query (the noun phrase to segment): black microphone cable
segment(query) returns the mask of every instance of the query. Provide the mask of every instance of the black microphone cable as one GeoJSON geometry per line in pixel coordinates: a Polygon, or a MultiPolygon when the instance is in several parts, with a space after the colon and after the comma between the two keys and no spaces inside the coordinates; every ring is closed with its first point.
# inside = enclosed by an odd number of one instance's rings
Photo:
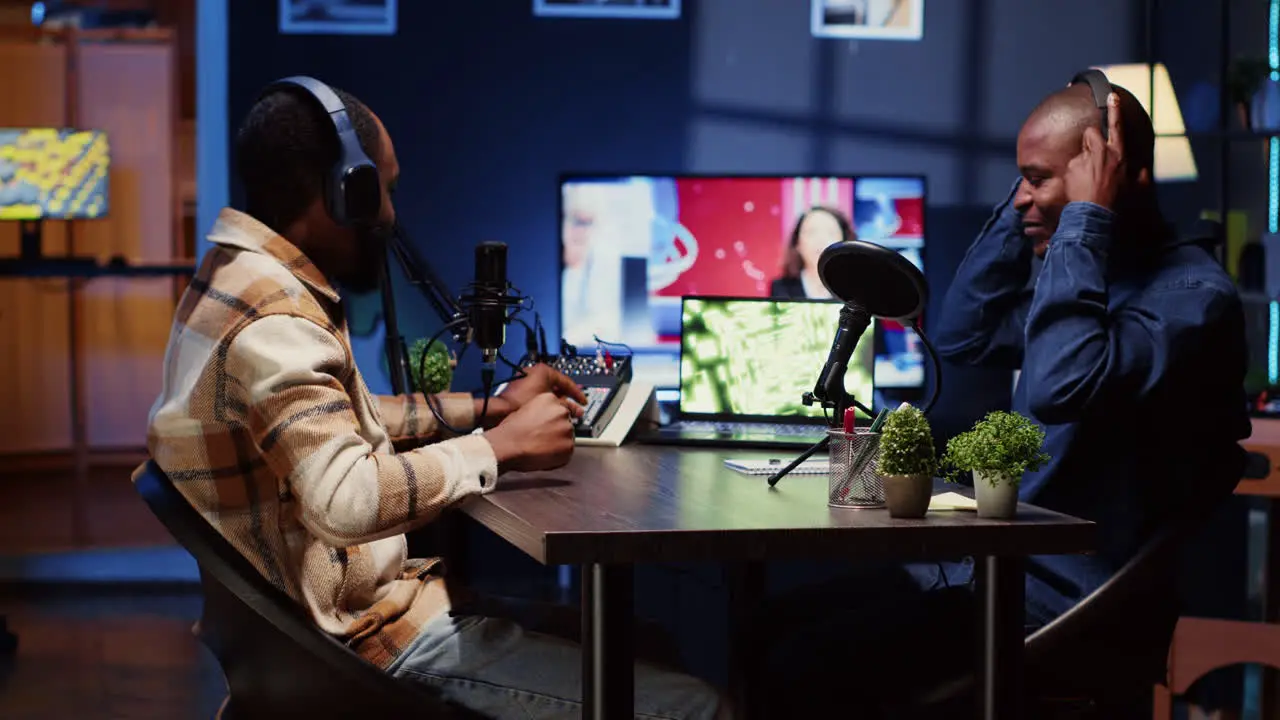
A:
{"type": "Polygon", "coordinates": [[[935,348],[922,329],[918,317],[912,319],[911,324],[913,330],[922,342],[933,365],[933,380],[929,398],[921,410],[922,414],[927,415],[936,403],[940,393],[942,382],[941,364],[935,348]]]}
{"type": "MultiPolygon", "coordinates": [[[[444,418],[442,411],[437,402],[433,402],[435,396],[419,386],[418,390],[422,392],[427,405],[438,424],[442,427],[458,436],[470,434],[480,427],[483,419],[487,412],[490,394],[486,392],[483,399],[481,411],[470,431],[455,427],[444,418]]],[[[466,317],[460,317],[446,324],[431,337],[419,360],[417,371],[414,380],[417,386],[419,380],[425,373],[425,362],[430,349],[434,346],[435,342],[447,332],[451,332],[460,325],[467,322],[466,317]]]]}

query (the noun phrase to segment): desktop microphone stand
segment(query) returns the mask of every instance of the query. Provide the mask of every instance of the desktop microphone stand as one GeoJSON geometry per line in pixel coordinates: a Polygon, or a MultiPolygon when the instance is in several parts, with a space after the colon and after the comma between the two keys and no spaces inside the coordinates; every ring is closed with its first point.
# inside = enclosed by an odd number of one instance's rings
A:
{"type": "MultiPolygon", "coordinates": [[[[846,409],[856,408],[871,417],[875,416],[873,410],[859,402],[844,387],[844,366],[839,367],[839,371],[833,371],[829,361],[814,392],[806,392],[801,399],[807,407],[817,403],[833,413],[829,422],[829,428],[842,428],[846,409]]],[[[859,303],[847,302],[841,313],[841,334],[855,327],[868,328],[872,318],[859,303]]],[[[786,466],[768,478],[768,486],[772,487],[785,476],[814,454],[827,448],[830,442],[830,433],[801,454],[786,466]]],[[[849,349],[851,358],[854,347],[849,349]]]]}
{"type": "MultiPolygon", "coordinates": [[[[854,407],[875,418],[875,412],[860,403],[845,391],[842,378],[828,378],[826,383],[825,394],[839,398],[834,401],[819,401],[813,393],[805,393],[802,400],[807,407],[817,402],[821,402],[823,407],[830,407],[837,410],[831,426],[843,422],[844,408],[854,407]]],[[[920,326],[918,318],[914,318],[909,322],[924,346],[933,366],[933,383],[929,399],[922,409],[922,413],[927,415],[936,403],[941,389],[942,379],[941,364],[935,348],[920,326]]],[[[767,479],[769,487],[773,487],[783,477],[796,469],[802,463],[814,454],[827,448],[830,442],[830,434],[803,452],[789,464],[767,479]]]]}
{"type": "MultiPolygon", "coordinates": [[[[846,409],[851,407],[856,408],[869,416],[874,417],[875,413],[869,408],[858,401],[841,387],[839,399],[832,401],[820,401],[810,391],[804,394],[802,401],[806,406],[812,406],[815,402],[819,403],[825,408],[834,410],[834,419],[831,428],[840,427],[843,422],[843,417],[846,409]]],[[[768,486],[772,487],[785,476],[789,474],[816,453],[826,450],[830,443],[829,434],[805,450],[790,463],[768,478],[768,486]]]]}
{"type": "Polygon", "coordinates": [[[390,257],[384,253],[380,282],[380,289],[383,308],[383,315],[385,331],[385,349],[393,395],[405,395],[408,387],[409,370],[404,340],[399,331],[395,305],[394,292],[390,271],[390,257]]]}

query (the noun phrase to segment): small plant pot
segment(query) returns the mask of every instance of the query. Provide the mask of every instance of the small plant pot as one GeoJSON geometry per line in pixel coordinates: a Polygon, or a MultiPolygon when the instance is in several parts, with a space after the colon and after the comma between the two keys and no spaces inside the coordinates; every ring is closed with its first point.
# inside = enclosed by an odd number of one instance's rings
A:
{"type": "Polygon", "coordinates": [[[982,471],[974,471],[973,475],[978,517],[1001,519],[1013,518],[1016,514],[1018,499],[1018,487],[1005,473],[990,473],[982,471]]]}
{"type": "Polygon", "coordinates": [[[932,498],[933,478],[925,473],[915,475],[887,475],[883,477],[885,499],[889,515],[894,518],[921,518],[925,516],[932,498]]]}

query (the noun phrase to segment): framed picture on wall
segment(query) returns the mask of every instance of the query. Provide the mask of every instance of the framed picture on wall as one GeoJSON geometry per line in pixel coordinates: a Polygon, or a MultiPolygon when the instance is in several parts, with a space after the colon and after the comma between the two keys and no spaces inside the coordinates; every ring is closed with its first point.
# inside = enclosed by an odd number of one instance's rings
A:
{"type": "Polygon", "coordinates": [[[535,16],[544,17],[617,18],[638,19],[675,19],[681,16],[681,0],[534,0],[533,9],[535,16]]]}
{"type": "Polygon", "coordinates": [[[279,0],[279,33],[284,34],[377,35],[394,35],[397,30],[397,0],[279,0]]]}
{"type": "Polygon", "coordinates": [[[814,37],[825,38],[895,40],[921,40],[923,35],[923,0],[811,0],[811,30],[814,37]]]}

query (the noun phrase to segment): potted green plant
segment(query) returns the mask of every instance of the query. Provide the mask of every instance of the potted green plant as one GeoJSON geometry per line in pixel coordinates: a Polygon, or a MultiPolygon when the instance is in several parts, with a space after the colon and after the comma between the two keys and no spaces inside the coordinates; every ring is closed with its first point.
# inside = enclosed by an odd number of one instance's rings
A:
{"type": "Polygon", "coordinates": [[[949,440],[943,460],[949,479],[954,480],[959,473],[972,471],[979,517],[1008,518],[1015,516],[1018,500],[1018,486],[1025,472],[1039,470],[1050,458],[1042,449],[1045,435],[1042,429],[1026,417],[1014,412],[994,411],[976,423],[972,429],[949,440]]]}
{"type": "Polygon", "coordinates": [[[447,391],[451,384],[455,361],[445,345],[439,340],[434,341],[428,350],[426,338],[414,342],[408,351],[409,361],[409,373],[418,391],[427,394],[437,394],[447,391]]]}
{"type": "Polygon", "coordinates": [[[920,518],[926,514],[932,497],[933,479],[938,467],[932,433],[926,416],[916,407],[905,405],[889,413],[880,432],[878,470],[883,480],[887,508],[892,518],[920,518]]]}

